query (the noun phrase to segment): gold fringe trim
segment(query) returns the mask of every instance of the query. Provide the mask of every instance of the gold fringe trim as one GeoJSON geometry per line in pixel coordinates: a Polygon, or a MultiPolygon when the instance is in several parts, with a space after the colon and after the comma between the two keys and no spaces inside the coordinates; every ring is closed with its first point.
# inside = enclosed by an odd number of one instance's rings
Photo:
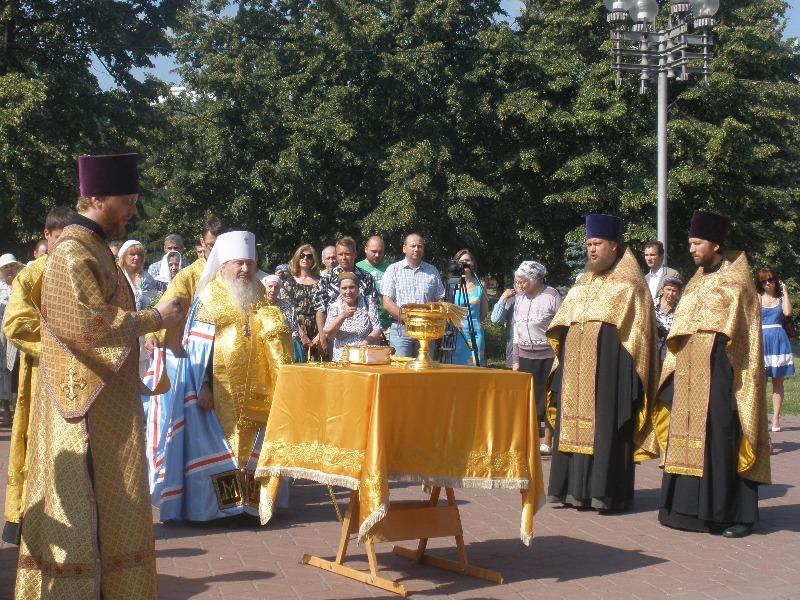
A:
{"type": "Polygon", "coordinates": [[[389,507],[388,503],[384,503],[379,506],[379,508],[368,516],[360,525],[358,535],[358,542],[362,543],[371,529],[379,522],[387,516],[389,507]]]}
{"type": "Polygon", "coordinates": [[[259,515],[260,523],[263,526],[267,524],[272,518],[274,511],[274,506],[268,490],[268,485],[260,485],[260,498],[258,511],[259,515]]]}
{"type": "Polygon", "coordinates": [[[529,489],[530,480],[521,478],[488,478],[482,477],[466,478],[444,477],[415,473],[389,472],[389,479],[394,481],[412,483],[419,483],[429,488],[434,486],[467,489],[482,489],[489,490],[493,489],[524,490],[529,489]]]}
{"type": "Polygon", "coordinates": [[[273,476],[277,476],[311,480],[326,485],[333,485],[353,490],[359,489],[359,481],[354,478],[342,475],[329,474],[317,470],[295,467],[287,467],[273,466],[271,467],[259,467],[255,472],[255,478],[258,480],[273,476]]]}

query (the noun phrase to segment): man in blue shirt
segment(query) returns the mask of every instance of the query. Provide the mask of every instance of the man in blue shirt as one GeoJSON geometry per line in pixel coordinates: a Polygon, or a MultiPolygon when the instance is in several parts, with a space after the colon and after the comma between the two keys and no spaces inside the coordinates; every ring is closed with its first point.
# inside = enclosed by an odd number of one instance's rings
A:
{"type": "Polygon", "coordinates": [[[438,270],[430,264],[423,261],[425,242],[423,237],[415,232],[406,236],[402,248],[405,258],[388,266],[381,282],[384,308],[395,320],[390,329],[390,345],[395,348],[396,356],[415,357],[418,350],[418,342],[406,335],[401,310],[404,305],[409,304],[441,301],[446,293],[438,270]]]}

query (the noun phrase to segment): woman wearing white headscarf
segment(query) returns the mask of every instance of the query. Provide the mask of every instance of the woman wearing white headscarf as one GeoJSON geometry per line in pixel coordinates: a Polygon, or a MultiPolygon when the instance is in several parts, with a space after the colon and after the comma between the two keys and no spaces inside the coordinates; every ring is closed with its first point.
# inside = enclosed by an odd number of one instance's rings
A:
{"type": "Polygon", "coordinates": [[[266,301],[268,304],[278,306],[282,314],[291,333],[294,353],[295,363],[300,363],[305,362],[303,346],[298,339],[299,333],[298,322],[296,318],[295,307],[289,302],[279,296],[283,285],[283,281],[278,275],[270,274],[262,277],[261,282],[266,289],[266,301]]]}
{"type": "Polygon", "coordinates": [[[147,308],[160,296],[158,283],[147,271],[144,267],[145,261],[145,251],[142,243],[136,240],[127,240],[120,248],[118,254],[118,262],[130,285],[136,301],[136,310],[143,310],[147,308]]]}
{"type": "Polygon", "coordinates": [[[163,293],[171,281],[179,271],[181,267],[181,253],[175,250],[171,250],[164,254],[160,262],[159,271],[155,279],[160,292],[163,293]]]}
{"type": "MultiPolygon", "coordinates": [[[[145,251],[143,245],[138,240],[128,240],[119,248],[117,260],[133,292],[137,310],[143,310],[154,304],[161,295],[158,283],[147,271],[144,267],[145,263],[145,251]]],[[[142,377],[147,370],[149,359],[149,354],[146,350],[143,336],[139,337],[139,373],[142,377]]]]}
{"type": "MultiPolygon", "coordinates": [[[[510,322],[512,329],[512,369],[533,374],[538,422],[544,422],[546,384],[555,356],[547,340],[546,332],[562,301],[561,297],[557,290],[545,284],[547,270],[541,263],[534,261],[523,261],[514,273],[516,290],[509,289],[502,294],[492,314],[492,322],[504,322],[508,313],[513,313],[510,322]]],[[[552,431],[545,423],[543,442],[540,448],[541,453],[546,455],[551,453],[552,431]]]]}

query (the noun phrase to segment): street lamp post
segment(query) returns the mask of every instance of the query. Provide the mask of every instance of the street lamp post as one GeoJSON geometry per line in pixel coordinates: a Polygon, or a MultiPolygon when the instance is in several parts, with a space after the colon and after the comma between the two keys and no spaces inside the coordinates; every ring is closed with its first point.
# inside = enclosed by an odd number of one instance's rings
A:
{"type": "Polygon", "coordinates": [[[659,11],[659,0],[603,0],[608,13],[607,20],[612,26],[611,39],[613,43],[612,57],[617,86],[621,85],[623,72],[639,72],[640,93],[644,94],[652,79],[657,76],[657,236],[667,249],[667,184],[668,164],[667,141],[667,111],[669,78],[687,82],[690,74],[701,74],[707,86],[711,68],[713,39],[711,32],[716,23],[713,17],[719,8],[719,0],[671,0],[667,28],[655,31],[654,24],[659,11]],[[633,22],[630,30],[624,29],[629,19],[633,22]],[[690,22],[695,33],[689,33],[690,22]]]}

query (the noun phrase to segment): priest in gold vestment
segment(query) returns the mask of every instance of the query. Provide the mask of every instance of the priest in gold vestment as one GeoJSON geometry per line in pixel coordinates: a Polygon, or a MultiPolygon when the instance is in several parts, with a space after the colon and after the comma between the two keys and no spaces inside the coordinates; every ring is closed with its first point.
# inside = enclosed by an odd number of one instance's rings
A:
{"type": "Polygon", "coordinates": [[[181,520],[204,521],[247,513],[257,516],[260,487],[253,478],[280,364],[293,363],[293,350],[290,333],[279,307],[266,305],[264,288],[257,278],[255,240],[250,232],[232,231],[220,235],[205,265],[187,321],[182,340],[183,353],[173,374],[171,392],[150,400],[147,410],[147,450],[152,503],[160,510],[160,520],[181,520]]]}
{"type": "Polygon", "coordinates": [[[46,264],[42,282],[40,318],[41,349],[39,379],[31,409],[24,514],[15,593],[16,600],[156,599],[156,580],[152,519],[148,502],[138,359],[137,337],[180,320],[180,307],[171,301],[143,311],[135,312],[133,295],[106,244],[106,236],[121,237],[126,223],[136,214],[138,179],[136,154],[78,157],[80,192],[77,208],[46,264]]]}
{"type": "Polygon", "coordinates": [[[547,335],[556,355],[550,382],[548,417],[555,431],[547,500],[582,508],[594,508],[605,511],[627,509],[633,501],[635,462],[655,456],[657,449],[650,419],[650,408],[657,384],[658,358],[654,308],[650,294],[635,258],[629,249],[623,251],[620,219],[610,215],[588,215],[586,219],[587,271],[569,292],[550,325],[547,335]]]}
{"type": "MultiPolygon", "coordinates": [[[[48,253],[44,253],[23,269],[14,280],[11,294],[3,322],[3,329],[8,342],[19,350],[19,382],[16,407],[9,449],[8,474],[5,499],[5,521],[2,538],[7,543],[19,545],[24,493],[25,474],[27,470],[25,465],[29,432],[29,419],[32,397],[38,381],[39,361],[41,350],[39,315],[41,296],[42,281],[48,253]]],[[[44,235],[49,250],[55,245],[73,211],[66,207],[58,207],[49,211],[45,221],[44,235]]]]}
{"type": "Polygon", "coordinates": [[[699,268],[687,285],[675,312],[659,387],[658,423],[659,443],[666,447],[659,516],[661,524],[679,529],[715,533],[734,538],[748,536],[758,518],[757,485],[771,483],[759,301],[745,254],[741,252],[722,253],[727,231],[727,219],[714,213],[694,211],[689,232],[690,254],[699,268]]]}

